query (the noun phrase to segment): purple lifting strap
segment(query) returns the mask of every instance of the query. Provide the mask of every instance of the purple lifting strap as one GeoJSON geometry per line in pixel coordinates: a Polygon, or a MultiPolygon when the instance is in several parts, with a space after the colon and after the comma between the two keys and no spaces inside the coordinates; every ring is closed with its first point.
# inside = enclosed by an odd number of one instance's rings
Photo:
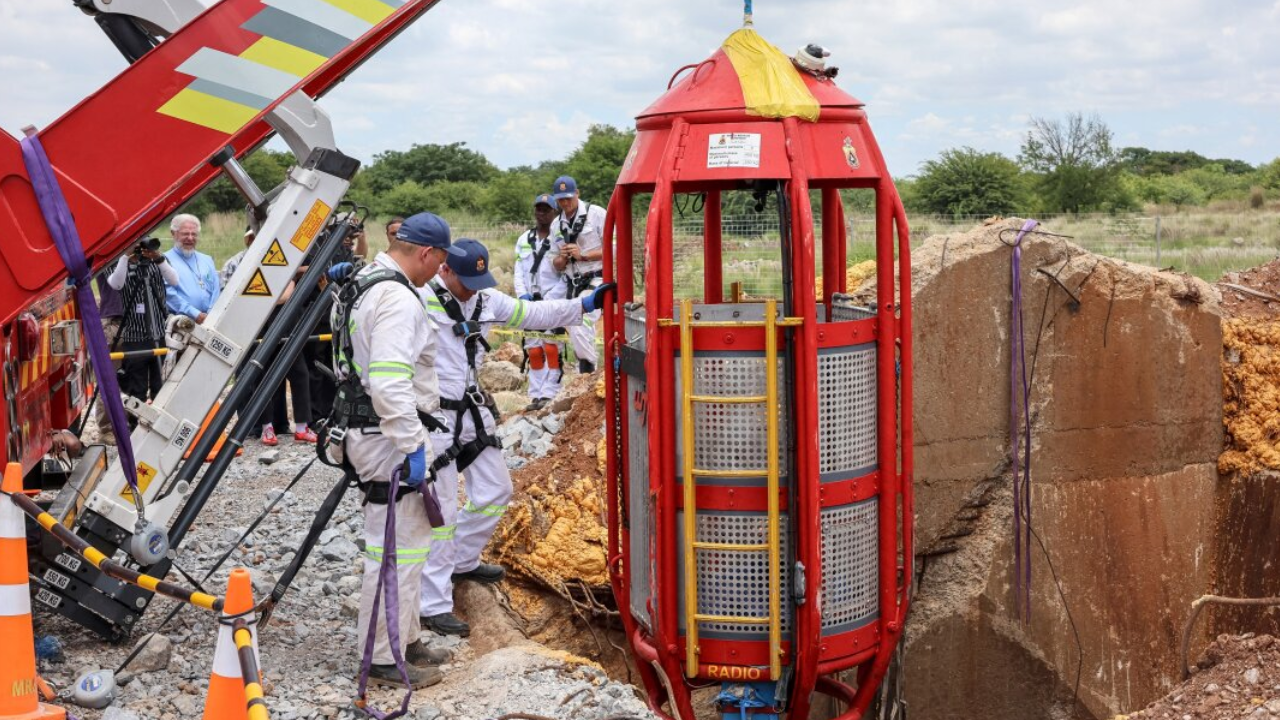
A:
{"type": "Polygon", "coordinates": [[[358,704],[366,714],[379,720],[393,720],[406,714],[413,691],[400,647],[399,608],[397,566],[396,521],[396,499],[402,467],[398,466],[393,469],[388,490],[387,516],[384,528],[383,551],[363,654],[357,690],[358,704]],[[384,593],[386,598],[386,626],[393,658],[407,689],[399,709],[390,713],[384,713],[367,705],[366,691],[373,653],[373,647],[377,632],[377,617],[381,599],[384,593]]]}
{"type": "Polygon", "coordinates": [[[1022,313],[1021,244],[1025,236],[1039,224],[1036,220],[1027,220],[1014,241],[1011,262],[1011,289],[1010,424],[1010,449],[1012,464],[1012,480],[1014,515],[1015,595],[1025,622],[1030,622],[1031,564],[1031,532],[1030,461],[1031,431],[1029,413],[1029,393],[1022,313]],[[1023,448],[1027,454],[1025,474],[1020,472],[1020,453],[1023,448]]]}
{"type": "Polygon", "coordinates": [[[76,290],[82,321],[82,334],[85,338],[95,376],[99,384],[101,398],[117,438],[119,457],[124,475],[132,490],[135,503],[141,508],[141,497],[138,490],[136,466],[126,417],[116,376],[113,371],[107,341],[102,330],[100,314],[90,281],[90,271],[79,235],[54,171],[33,129],[21,142],[22,155],[43,217],[76,290]]]}

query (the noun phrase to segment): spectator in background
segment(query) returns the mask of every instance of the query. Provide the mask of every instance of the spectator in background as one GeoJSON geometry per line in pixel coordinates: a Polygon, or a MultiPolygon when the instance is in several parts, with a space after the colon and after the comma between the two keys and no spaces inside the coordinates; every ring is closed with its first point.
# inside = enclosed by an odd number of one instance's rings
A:
{"type": "Polygon", "coordinates": [[[257,235],[251,226],[247,226],[244,235],[244,249],[235,254],[225,262],[220,273],[220,288],[224,289],[232,276],[238,268],[249,247],[257,235]]]}
{"type": "MultiPolygon", "coordinates": [[[[119,262],[107,281],[109,286],[121,292],[125,312],[120,333],[124,352],[152,350],[163,347],[167,315],[166,306],[166,291],[179,283],[178,273],[165,255],[159,252],[160,243],[158,239],[147,237],[139,241],[119,262]]],[[[120,385],[122,392],[143,401],[154,399],[163,385],[162,362],[158,356],[128,358],[123,361],[120,385]]]]}
{"type": "Polygon", "coordinates": [[[400,216],[394,216],[387,222],[385,230],[389,248],[392,243],[392,241],[396,239],[396,235],[404,221],[404,218],[400,216]]]}
{"type": "Polygon", "coordinates": [[[167,288],[167,306],[172,313],[185,315],[200,323],[204,322],[208,313],[218,298],[221,290],[220,279],[212,258],[208,255],[197,251],[201,228],[200,222],[194,215],[180,214],[173,218],[170,228],[174,241],[174,247],[164,254],[178,274],[179,282],[167,288]]]}
{"type": "MultiPolygon", "coordinates": [[[[123,302],[119,291],[111,286],[107,280],[108,272],[104,271],[95,278],[97,286],[102,329],[110,350],[114,352],[118,350],[123,313],[123,302]]],[[[97,397],[94,412],[97,428],[97,442],[112,446],[116,445],[116,437],[107,415],[106,403],[102,397],[97,397]]],[[[112,371],[118,374],[121,368],[120,362],[113,360],[112,371]]]]}

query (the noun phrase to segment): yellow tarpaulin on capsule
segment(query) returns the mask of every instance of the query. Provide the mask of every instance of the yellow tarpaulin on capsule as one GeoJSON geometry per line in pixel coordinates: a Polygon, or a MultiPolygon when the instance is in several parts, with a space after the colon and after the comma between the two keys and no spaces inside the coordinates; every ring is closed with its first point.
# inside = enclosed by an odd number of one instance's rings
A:
{"type": "Polygon", "coordinates": [[[780,50],[765,40],[752,29],[744,28],[735,32],[724,42],[723,47],[740,79],[748,114],[774,118],[799,117],[815,123],[819,118],[820,106],[789,58],[780,50]]]}

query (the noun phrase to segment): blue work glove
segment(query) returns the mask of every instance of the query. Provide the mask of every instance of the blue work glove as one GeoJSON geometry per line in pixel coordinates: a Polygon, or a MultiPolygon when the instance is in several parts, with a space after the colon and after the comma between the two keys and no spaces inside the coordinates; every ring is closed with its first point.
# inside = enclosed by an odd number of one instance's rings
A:
{"type": "Polygon", "coordinates": [[[409,487],[416,488],[423,484],[427,476],[428,468],[425,443],[412,452],[406,455],[402,472],[402,481],[409,487]]]}
{"type": "Polygon", "coordinates": [[[606,296],[616,288],[616,283],[603,283],[594,289],[592,293],[581,298],[581,302],[584,313],[589,313],[603,308],[606,302],[606,296]]]}
{"type": "Polygon", "coordinates": [[[341,282],[348,278],[354,271],[354,265],[350,262],[343,262],[335,264],[329,268],[326,274],[331,281],[337,282],[341,282]]]}
{"type": "Polygon", "coordinates": [[[522,301],[533,301],[533,296],[527,293],[517,298],[522,301]]]}

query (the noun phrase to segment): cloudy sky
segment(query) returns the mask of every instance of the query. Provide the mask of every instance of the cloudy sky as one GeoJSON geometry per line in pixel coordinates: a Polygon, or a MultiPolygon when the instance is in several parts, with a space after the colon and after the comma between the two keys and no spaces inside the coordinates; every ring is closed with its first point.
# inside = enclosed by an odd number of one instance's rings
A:
{"type": "MultiPolygon", "coordinates": [[[[812,41],[831,48],[840,86],[866,103],[871,122],[894,175],[911,175],[942,150],[965,145],[1015,156],[1030,116],[1059,117],[1073,110],[1099,114],[1115,133],[1117,143],[1264,163],[1280,156],[1280,0],[1074,0],[755,0],[756,28],[787,53],[812,41]]],[[[591,123],[631,126],[633,117],[663,91],[673,70],[706,57],[741,23],[741,0],[559,0],[547,4],[521,0],[444,0],[324,99],[343,150],[366,160],[381,150],[418,144],[464,141],[503,167],[562,157],[580,143],[591,123]]],[[[0,126],[13,133],[26,124],[46,124],[118,73],[124,63],[93,22],[65,0],[0,0],[0,126]]]]}

